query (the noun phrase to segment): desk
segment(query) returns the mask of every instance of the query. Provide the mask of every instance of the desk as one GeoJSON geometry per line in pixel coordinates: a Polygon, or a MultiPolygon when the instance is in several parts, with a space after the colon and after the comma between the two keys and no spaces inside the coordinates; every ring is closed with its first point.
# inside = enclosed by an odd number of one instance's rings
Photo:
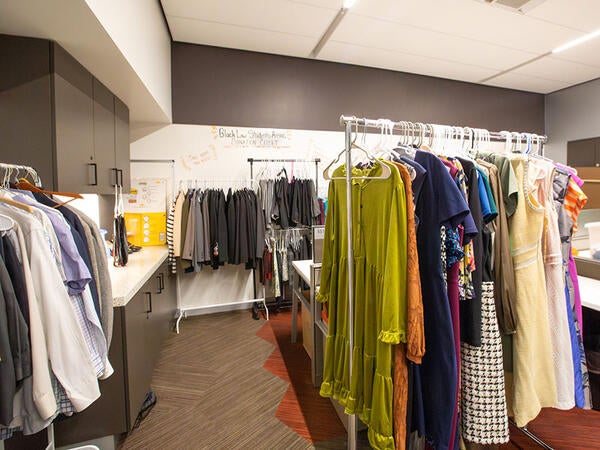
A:
{"type": "Polygon", "coordinates": [[[581,299],[582,306],[598,311],[600,311],[600,280],[580,276],[578,277],[581,299]]]}
{"type": "Polygon", "coordinates": [[[293,270],[291,275],[292,299],[292,330],[291,343],[297,342],[297,329],[298,303],[301,302],[303,309],[303,323],[306,325],[304,331],[304,339],[312,343],[312,354],[308,347],[307,352],[311,360],[311,375],[314,386],[320,386],[322,379],[323,357],[323,334],[316,325],[320,320],[320,308],[315,308],[315,301],[317,288],[317,284],[320,279],[320,275],[321,263],[315,263],[311,260],[292,261],[293,270]],[[308,299],[304,294],[302,290],[302,282],[304,282],[310,287],[308,299]]]}

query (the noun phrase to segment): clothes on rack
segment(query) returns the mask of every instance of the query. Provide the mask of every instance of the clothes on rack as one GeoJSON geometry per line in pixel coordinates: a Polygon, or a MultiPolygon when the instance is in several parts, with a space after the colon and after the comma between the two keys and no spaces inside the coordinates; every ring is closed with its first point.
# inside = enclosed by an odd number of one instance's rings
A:
{"type": "Polygon", "coordinates": [[[169,218],[172,230],[172,238],[168,239],[169,252],[173,255],[170,266],[172,272],[176,273],[176,265],[173,261],[177,257],[190,263],[185,272],[199,272],[205,264],[216,270],[226,263],[235,265],[244,264],[247,269],[255,268],[263,253],[264,246],[265,220],[256,193],[251,189],[234,190],[229,188],[226,195],[222,189],[190,189],[186,191],[180,191],[170,209],[169,218]]]}
{"type": "Polygon", "coordinates": [[[266,228],[276,227],[285,228],[304,226],[310,226],[319,224],[322,211],[321,205],[318,199],[314,181],[310,179],[303,179],[293,178],[290,182],[285,176],[273,179],[259,179],[259,200],[265,215],[266,228]]]}
{"type": "Polygon", "coordinates": [[[458,151],[456,155],[437,155],[430,151],[400,148],[381,161],[392,170],[389,179],[374,179],[382,170],[379,164],[365,164],[352,168],[352,207],[355,328],[348,329],[346,196],[345,165],[336,168],[329,186],[329,213],[326,220],[321,285],[316,300],[327,303],[328,329],[321,395],[335,398],[349,414],[357,414],[368,426],[371,447],[404,449],[419,436],[434,449],[458,449],[461,441],[467,446],[498,445],[508,441],[508,415],[521,427],[535,418],[543,407],[562,408],[589,407],[590,396],[573,280],[570,243],[577,215],[585,202],[584,194],[567,170],[558,168],[550,161],[530,155],[458,151]],[[348,348],[349,332],[354,335],[353,349],[348,348]],[[353,366],[348,365],[348,351],[353,351],[353,366]]]}
{"type": "Polygon", "coordinates": [[[284,291],[284,284],[288,282],[293,269],[292,265],[293,261],[312,259],[312,245],[308,233],[311,230],[307,228],[297,229],[289,229],[267,230],[266,244],[264,248],[262,260],[260,262],[260,282],[264,285],[270,284],[273,288],[273,292],[277,306],[281,306],[283,301],[284,291]]]}
{"type": "Polygon", "coordinates": [[[112,333],[112,294],[104,242],[97,227],[90,218],[75,209],[57,202],[43,194],[4,187],[0,191],[0,353],[0,439],[8,439],[16,430],[28,434],[36,433],[48,426],[59,414],[69,415],[84,410],[100,396],[98,380],[108,378],[114,372],[107,355],[112,333]]]}

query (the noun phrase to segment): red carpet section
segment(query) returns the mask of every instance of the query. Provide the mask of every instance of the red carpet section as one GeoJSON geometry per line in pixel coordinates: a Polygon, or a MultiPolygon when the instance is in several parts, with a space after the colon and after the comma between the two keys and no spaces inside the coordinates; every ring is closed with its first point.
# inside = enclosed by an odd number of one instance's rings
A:
{"type": "Polygon", "coordinates": [[[346,434],[345,430],[336,413],[329,399],[320,397],[318,390],[313,386],[311,378],[311,362],[302,344],[301,320],[299,315],[298,343],[291,344],[291,312],[283,312],[276,314],[271,314],[270,318],[256,334],[276,346],[262,367],[290,384],[280,403],[276,417],[292,429],[298,434],[314,444],[323,441],[327,441],[346,434]]]}

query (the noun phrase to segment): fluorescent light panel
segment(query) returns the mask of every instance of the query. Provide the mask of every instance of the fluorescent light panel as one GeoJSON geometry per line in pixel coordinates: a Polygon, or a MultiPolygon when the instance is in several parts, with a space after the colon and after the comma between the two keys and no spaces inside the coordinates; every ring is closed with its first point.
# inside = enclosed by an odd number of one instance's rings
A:
{"type": "Polygon", "coordinates": [[[595,38],[600,36],[600,29],[580,37],[576,39],[558,47],[552,50],[553,54],[561,52],[574,47],[595,38]]]}
{"type": "Polygon", "coordinates": [[[346,9],[350,9],[357,1],[358,0],[344,0],[343,3],[343,8],[346,9]]]}

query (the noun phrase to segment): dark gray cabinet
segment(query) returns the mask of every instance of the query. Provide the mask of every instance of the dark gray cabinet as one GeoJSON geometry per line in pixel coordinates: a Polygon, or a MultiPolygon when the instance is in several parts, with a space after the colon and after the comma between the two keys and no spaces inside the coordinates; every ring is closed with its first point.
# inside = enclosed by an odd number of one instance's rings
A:
{"type": "Polygon", "coordinates": [[[151,384],[153,371],[158,359],[163,342],[170,330],[176,309],[175,277],[169,274],[167,263],[164,263],[148,280],[126,306],[114,308],[114,331],[109,354],[111,363],[116,372],[106,380],[100,382],[101,398],[84,411],[60,422],[55,423],[56,446],[64,446],[109,435],[119,435],[131,430],[151,384]]]}
{"type": "Polygon", "coordinates": [[[129,192],[130,188],[130,147],[129,124],[129,111],[126,105],[115,96],[114,101],[115,146],[115,166],[118,170],[119,182],[123,187],[124,192],[129,192]]]}
{"type": "Polygon", "coordinates": [[[567,163],[573,167],[600,167],[600,138],[590,138],[588,139],[584,139],[573,141],[569,141],[567,144],[567,163]]]}
{"type": "Polygon", "coordinates": [[[129,112],[127,106],[116,97],[77,61],[56,43],[46,40],[0,35],[0,60],[3,68],[0,72],[0,140],[3,144],[2,159],[7,162],[32,166],[39,172],[45,187],[56,190],[86,193],[111,194],[116,182],[122,183],[125,191],[129,191],[129,112]]]}
{"type": "Polygon", "coordinates": [[[99,81],[94,79],[93,86],[93,119],[94,153],[93,162],[97,165],[96,169],[97,173],[97,189],[101,192],[105,192],[113,186],[118,183],[118,168],[116,167],[115,148],[115,128],[114,97],[110,91],[103,85],[99,81]]]}

